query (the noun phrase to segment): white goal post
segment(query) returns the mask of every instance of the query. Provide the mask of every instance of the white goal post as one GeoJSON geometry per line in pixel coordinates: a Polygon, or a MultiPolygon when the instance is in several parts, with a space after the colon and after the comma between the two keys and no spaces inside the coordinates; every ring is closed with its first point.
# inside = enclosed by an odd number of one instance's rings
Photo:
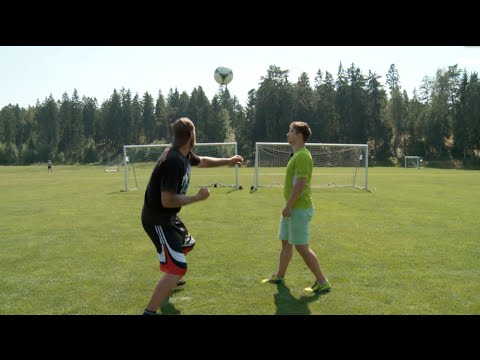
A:
{"type": "MultiPolygon", "coordinates": [[[[368,144],[340,144],[318,143],[306,143],[307,149],[311,152],[314,166],[311,183],[311,188],[334,187],[352,187],[360,189],[368,190],[368,144]]],[[[290,144],[286,143],[262,142],[257,142],[255,146],[255,160],[254,181],[251,190],[261,187],[283,187],[286,169],[289,160],[292,154],[292,148],[290,144]]]]}
{"type": "MultiPolygon", "coordinates": [[[[123,145],[124,185],[125,192],[135,189],[145,189],[148,184],[149,179],[155,164],[159,157],[167,147],[171,146],[171,144],[152,144],[148,145],[123,145]]],[[[239,186],[238,175],[238,165],[233,166],[225,166],[210,168],[199,168],[195,166],[192,167],[192,175],[190,183],[190,187],[198,187],[202,186],[215,187],[230,187],[238,190],[239,186]]],[[[205,156],[223,158],[228,158],[237,155],[237,142],[226,142],[224,143],[197,143],[192,151],[200,156],[205,156]]]]}
{"type": "Polygon", "coordinates": [[[423,162],[423,158],[419,156],[405,156],[405,168],[420,168],[424,166],[423,162]]]}

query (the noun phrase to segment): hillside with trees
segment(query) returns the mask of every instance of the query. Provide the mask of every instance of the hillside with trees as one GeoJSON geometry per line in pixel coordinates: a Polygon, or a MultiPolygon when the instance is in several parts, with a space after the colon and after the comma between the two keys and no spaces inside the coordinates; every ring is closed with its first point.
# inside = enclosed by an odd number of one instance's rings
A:
{"type": "Polygon", "coordinates": [[[169,143],[172,136],[169,124],[179,117],[187,116],[195,123],[197,130],[197,142],[238,142],[238,152],[251,161],[254,157],[255,141],[285,142],[290,122],[296,120],[309,122],[313,132],[310,142],[337,143],[369,143],[370,165],[395,165],[406,155],[420,155],[432,165],[455,161],[467,168],[480,168],[480,85],[477,73],[458,69],[457,65],[437,70],[434,78],[426,75],[411,99],[401,85],[401,77],[393,63],[384,77],[370,71],[364,72],[353,64],[346,68],[340,63],[336,76],[318,69],[315,79],[310,79],[305,72],[292,82],[288,71],[272,64],[260,79],[259,88],[249,90],[247,102],[243,107],[229,89],[221,87],[212,99],[208,99],[200,85],[189,94],[171,88],[168,94],[133,94],[127,89],[114,90],[111,96],[102,103],[91,97],[80,97],[75,89],[71,95],[64,93],[61,99],[56,100],[51,95],[26,109],[10,104],[0,109],[0,165],[23,165],[46,162],[49,158],[57,164],[93,163],[104,164],[122,152],[123,144],[169,143]]]}

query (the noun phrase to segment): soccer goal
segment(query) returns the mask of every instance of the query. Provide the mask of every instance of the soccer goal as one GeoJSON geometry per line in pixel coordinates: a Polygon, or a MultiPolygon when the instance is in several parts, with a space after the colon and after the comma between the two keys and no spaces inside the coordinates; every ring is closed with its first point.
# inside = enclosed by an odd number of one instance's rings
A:
{"type": "Polygon", "coordinates": [[[419,156],[405,156],[405,168],[421,168],[424,166],[423,162],[423,158],[419,156]]]}
{"type": "MultiPolygon", "coordinates": [[[[170,144],[154,144],[150,145],[123,145],[124,171],[124,190],[129,191],[135,189],[145,189],[148,184],[149,179],[155,164],[159,157],[170,144]]],[[[200,168],[193,165],[191,174],[190,187],[196,187],[206,186],[211,187],[229,187],[238,190],[239,185],[238,180],[238,165],[233,166],[225,166],[210,168],[200,168]]],[[[231,157],[237,154],[237,142],[227,142],[225,143],[197,143],[192,151],[200,156],[227,158],[231,157]]]]}
{"type": "Polygon", "coordinates": [[[122,155],[118,155],[112,160],[108,162],[107,163],[105,166],[105,172],[118,172],[123,161],[123,159],[122,155]]]}
{"type": "MultiPolygon", "coordinates": [[[[315,143],[307,143],[306,147],[311,152],[314,166],[311,183],[311,188],[338,187],[352,187],[360,189],[368,190],[368,144],[337,144],[315,143]]],[[[290,144],[286,143],[256,142],[254,181],[252,188],[266,187],[283,186],[287,164],[292,154],[292,148],[290,144]]]]}

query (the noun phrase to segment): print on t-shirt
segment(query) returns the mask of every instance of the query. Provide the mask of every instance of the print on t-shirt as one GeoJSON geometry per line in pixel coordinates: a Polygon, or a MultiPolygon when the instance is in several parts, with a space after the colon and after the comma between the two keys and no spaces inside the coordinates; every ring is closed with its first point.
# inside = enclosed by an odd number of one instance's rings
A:
{"type": "Polygon", "coordinates": [[[184,196],[187,192],[189,184],[191,170],[191,166],[192,165],[188,164],[186,173],[185,174],[182,180],[182,186],[180,194],[184,196]]]}

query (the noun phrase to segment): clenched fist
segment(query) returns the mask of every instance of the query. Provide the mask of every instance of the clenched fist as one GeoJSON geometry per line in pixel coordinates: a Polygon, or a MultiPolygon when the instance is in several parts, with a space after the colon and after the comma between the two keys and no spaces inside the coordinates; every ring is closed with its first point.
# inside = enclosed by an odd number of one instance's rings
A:
{"type": "Polygon", "coordinates": [[[201,187],[197,193],[196,195],[199,200],[203,200],[209,197],[210,194],[208,188],[204,187],[201,187]]]}

